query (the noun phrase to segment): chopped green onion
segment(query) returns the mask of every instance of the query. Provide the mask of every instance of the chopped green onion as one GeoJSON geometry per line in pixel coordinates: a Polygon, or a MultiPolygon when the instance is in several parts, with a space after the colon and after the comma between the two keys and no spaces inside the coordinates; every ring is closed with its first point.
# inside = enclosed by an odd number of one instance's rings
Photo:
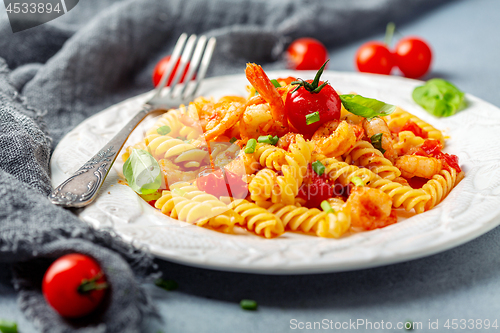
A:
{"type": "Polygon", "coordinates": [[[17,333],[18,331],[16,322],[0,319],[0,332],[5,333],[17,333]]]}
{"type": "Polygon", "coordinates": [[[248,140],[247,144],[244,151],[245,151],[246,154],[250,154],[255,152],[257,142],[256,140],[252,138],[253,139],[248,140]]]}
{"type": "Polygon", "coordinates": [[[366,186],[365,185],[363,181],[360,177],[355,176],[350,179],[350,183],[351,181],[354,185],[362,187],[362,186],[366,186]]]}
{"type": "Polygon", "coordinates": [[[268,136],[259,136],[257,140],[260,143],[264,143],[271,144],[272,136],[270,135],[266,135],[268,136]]]}
{"type": "Polygon", "coordinates": [[[170,291],[174,290],[178,288],[178,284],[176,281],[172,280],[165,280],[161,278],[159,278],[155,280],[155,285],[159,287],[168,291],[170,291]]]}
{"type": "Polygon", "coordinates": [[[236,142],[238,140],[234,137],[232,138],[231,138],[229,142],[232,143],[236,142]]]}
{"type": "Polygon", "coordinates": [[[320,118],[318,110],[317,112],[316,112],[306,115],[306,124],[309,125],[316,122],[320,121],[320,118]]]}
{"type": "Polygon", "coordinates": [[[165,135],[171,132],[171,128],[169,126],[165,125],[166,126],[162,126],[157,129],[157,133],[161,135],[165,135]]]}
{"type": "Polygon", "coordinates": [[[382,148],[382,141],[383,133],[378,133],[370,137],[370,140],[373,146],[384,154],[386,150],[382,148]]]}
{"type": "Polygon", "coordinates": [[[259,136],[257,140],[260,143],[264,143],[274,145],[276,145],[279,139],[279,137],[277,136],[268,135],[266,136],[259,136]]]}
{"type": "Polygon", "coordinates": [[[318,160],[312,163],[312,168],[315,172],[317,174],[320,176],[325,172],[325,166],[321,163],[322,162],[318,160]]]}
{"type": "Polygon", "coordinates": [[[333,208],[331,206],[327,200],[323,200],[321,203],[321,208],[327,213],[333,213],[335,212],[333,208]]]}
{"type": "Polygon", "coordinates": [[[256,310],[257,308],[257,302],[253,300],[245,299],[244,299],[240,301],[240,305],[242,309],[249,310],[256,310]]]}
{"type": "Polygon", "coordinates": [[[273,84],[275,88],[277,88],[281,87],[280,83],[275,79],[271,79],[273,80],[270,80],[272,84],[273,84]]]}

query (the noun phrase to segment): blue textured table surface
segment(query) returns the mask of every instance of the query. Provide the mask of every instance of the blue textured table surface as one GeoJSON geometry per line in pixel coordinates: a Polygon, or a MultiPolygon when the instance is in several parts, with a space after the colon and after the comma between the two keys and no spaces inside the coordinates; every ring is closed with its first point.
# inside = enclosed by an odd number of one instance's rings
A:
{"type": "MultiPolygon", "coordinates": [[[[443,326],[448,319],[469,320],[488,320],[500,324],[500,232],[498,228],[462,246],[430,257],[390,266],[344,273],[297,276],[269,276],[221,272],[192,268],[163,261],[157,261],[167,277],[179,282],[179,289],[171,293],[152,286],[146,286],[155,300],[163,321],[152,320],[144,324],[144,332],[277,332],[300,331],[300,322],[306,330],[308,322],[321,322],[323,330],[333,322],[345,323],[343,331],[354,328],[346,324],[360,320],[372,323],[372,329],[365,324],[357,327],[357,331],[403,332],[396,328],[396,323],[408,320],[423,323],[419,332],[448,331],[443,326]],[[257,300],[259,307],[257,311],[244,311],[239,306],[239,301],[245,298],[257,300]],[[439,330],[429,329],[429,322],[435,323],[439,319],[439,330]],[[386,328],[389,321],[393,329],[386,328]]],[[[397,29],[404,35],[419,35],[429,41],[434,51],[433,69],[427,78],[441,77],[451,81],[463,90],[500,107],[500,22],[500,0],[468,0],[449,3],[397,29]]],[[[34,332],[32,324],[26,321],[17,306],[15,292],[10,285],[7,266],[0,266],[0,318],[18,321],[20,332],[34,332]]],[[[353,59],[356,49],[366,40],[357,40],[351,44],[330,50],[331,70],[354,71],[353,59]]],[[[380,32],[367,39],[382,39],[384,33],[380,32]]],[[[471,332],[484,330],[475,325],[475,329],[455,330],[471,332]]]]}

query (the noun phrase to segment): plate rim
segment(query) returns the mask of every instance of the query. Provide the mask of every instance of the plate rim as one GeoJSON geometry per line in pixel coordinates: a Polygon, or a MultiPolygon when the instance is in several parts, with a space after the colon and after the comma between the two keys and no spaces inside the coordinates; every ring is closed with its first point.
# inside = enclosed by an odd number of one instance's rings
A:
{"type": "MultiPolygon", "coordinates": [[[[224,271],[257,274],[285,275],[306,274],[312,274],[358,270],[383,266],[422,258],[446,251],[464,244],[480,236],[485,234],[499,225],[500,221],[498,218],[500,214],[500,209],[493,218],[492,216],[487,222],[483,222],[481,226],[470,233],[464,236],[449,239],[445,242],[438,244],[419,252],[412,251],[393,257],[385,257],[381,260],[375,260],[365,263],[361,268],[359,264],[347,265],[343,265],[334,267],[322,264],[316,264],[291,267],[273,268],[263,265],[243,266],[225,265],[218,262],[202,262],[188,258],[183,259],[173,255],[169,255],[157,250],[155,245],[146,245],[151,253],[156,256],[176,263],[200,268],[224,271]]],[[[410,79],[399,76],[389,76],[374,74],[351,72],[343,72],[326,70],[325,75],[337,75],[357,78],[359,76],[370,78],[371,77],[379,80],[411,82],[415,85],[424,83],[424,81],[410,79]]],[[[56,155],[56,152],[60,144],[87,122],[113,108],[129,102],[132,100],[146,99],[152,91],[144,93],[130,98],[110,106],[86,119],[69,132],[60,140],[51,157],[50,164],[51,171],[53,171],[52,162],[52,157],[56,155]]],[[[200,90],[206,85],[219,81],[244,78],[244,74],[233,74],[229,75],[216,76],[205,79],[200,90]]],[[[314,73],[314,71],[273,70],[266,72],[269,76],[274,75],[291,75],[299,73],[303,75],[314,73]]],[[[493,108],[498,109],[498,107],[473,95],[466,93],[466,99],[487,104],[493,108]]],[[[127,242],[133,242],[137,240],[131,239],[126,235],[121,235],[116,229],[115,231],[119,236],[127,242]]]]}

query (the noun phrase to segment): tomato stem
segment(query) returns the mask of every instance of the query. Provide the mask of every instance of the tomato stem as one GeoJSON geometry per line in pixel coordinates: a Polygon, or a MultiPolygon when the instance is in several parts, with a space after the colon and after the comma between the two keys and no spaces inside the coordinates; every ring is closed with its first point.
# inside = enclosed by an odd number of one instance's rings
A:
{"type": "Polygon", "coordinates": [[[386,27],[386,29],[384,41],[385,45],[389,48],[392,42],[393,37],[395,30],[396,27],[394,22],[389,22],[386,27]]]}
{"type": "Polygon", "coordinates": [[[77,289],[78,293],[82,294],[86,294],[94,290],[100,290],[108,288],[110,286],[105,282],[98,282],[96,281],[103,277],[102,271],[90,279],[83,279],[81,283],[78,287],[77,289]]]}
{"type": "Polygon", "coordinates": [[[299,89],[301,87],[312,93],[319,93],[328,83],[328,81],[326,81],[319,86],[318,85],[322,74],[326,65],[329,61],[329,58],[321,67],[316,74],[316,75],[312,83],[308,83],[308,82],[302,79],[299,79],[299,81],[294,81],[289,84],[293,85],[297,85],[297,87],[291,92],[293,93],[299,89]]]}

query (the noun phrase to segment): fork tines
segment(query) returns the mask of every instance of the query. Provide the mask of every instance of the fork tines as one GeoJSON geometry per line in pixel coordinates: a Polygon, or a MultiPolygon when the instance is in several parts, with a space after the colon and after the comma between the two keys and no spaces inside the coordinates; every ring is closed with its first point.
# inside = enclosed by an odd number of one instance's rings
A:
{"type": "Polygon", "coordinates": [[[216,41],[212,36],[207,43],[207,38],[204,34],[198,38],[194,33],[188,38],[185,32],[179,38],[172,53],[171,58],[166,69],[163,74],[160,82],[156,89],[155,98],[160,96],[162,89],[170,79],[173,74],[173,70],[180,57],[180,62],[169,88],[161,98],[177,98],[186,99],[195,95],[200,83],[204,78],[214,50],[216,41]],[[184,80],[185,84],[179,89],[175,89],[182,76],[188,64],[190,64],[184,80]],[[192,82],[191,81],[196,73],[196,79],[192,82]]]}

